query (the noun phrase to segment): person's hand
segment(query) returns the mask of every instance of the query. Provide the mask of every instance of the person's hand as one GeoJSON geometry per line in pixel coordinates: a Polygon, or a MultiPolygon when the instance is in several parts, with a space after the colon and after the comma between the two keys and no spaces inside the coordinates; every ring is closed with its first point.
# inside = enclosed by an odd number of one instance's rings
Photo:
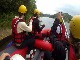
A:
{"type": "Polygon", "coordinates": [[[43,24],[42,27],[45,27],[45,24],[43,24]]]}
{"type": "MultiPolygon", "coordinates": [[[[0,60],[4,60],[7,56],[11,56],[7,53],[3,53],[0,57],[0,60]]],[[[10,58],[10,60],[11,60],[11,59],[10,58]]]]}
{"type": "Polygon", "coordinates": [[[31,22],[33,22],[32,18],[30,21],[31,22]]]}
{"type": "Polygon", "coordinates": [[[62,18],[63,18],[62,14],[63,13],[59,12],[58,11],[57,16],[59,19],[62,18]]]}

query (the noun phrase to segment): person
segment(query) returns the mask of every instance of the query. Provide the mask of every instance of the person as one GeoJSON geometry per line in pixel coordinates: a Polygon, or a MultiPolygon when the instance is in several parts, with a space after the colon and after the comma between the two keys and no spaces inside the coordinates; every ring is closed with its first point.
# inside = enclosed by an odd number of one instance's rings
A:
{"type": "Polygon", "coordinates": [[[42,30],[45,26],[44,24],[42,25],[40,25],[40,22],[43,22],[39,20],[40,11],[37,9],[35,9],[32,17],[31,16],[29,20],[33,20],[32,25],[32,32],[27,33],[32,37],[36,39],[37,38],[39,38],[39,35],[42,30]]]}
{"type": "Polygon", "coordinates": [[[63,20],[63,15],[62,17],[61,12],[58,12],[57,15],[57,17],[54,22],[52,27],[51,28],[51,32],[50,33],[55,35],[57,37],[55,38],[59,38],[57,39],[62,42],[65,47],[66,48],[68,44],[68,42],[69,42],[67,37],[65,36],[67,36],[66,33],[66,29],[64,24],[62,23],[64,23],[63,20]]]}
{"type": "Polygon", "coordinates": [[[54,22],[52,27],[51,28],[51,34],[53,34],[59,39],[57,40],[64,41],[66,39],[65,32],[66,34],[66,29],[63,23],[62,16],[60,12],[58,14],[57,12],[57,17],[54,22]]]}
{"type": "MultiPolygon", "coordinates": [[[[0,60],[4,60],[8,55],[10,58],[10,54],[6,53],[4,53],[0,56],[0,60]]],[[[11,58],[10,60],[12,60],[11,58]]]]}
{"type": "Polygon", "coordinates": [[[80,27],[79,29],[80,23],[80,15],[76,15],[75,17],[74,15],[70,22],[70,40],[72,41],[73,47],[74,47],[77,59],[80,59],[80,27]]]}
{"type": "Polygon", "coordinates": [[[0,60],[25,60],[20,54],[16,54],[12,56],[11,57],[9,53],[2,53],[1,57],[0,55],[0,60]]]}
{"type": "Polygon", "coordinates": [[[29,26],[27,25],[24,19],[25,15],[27,11],[27,10],[26,6],[22,5],[21,5],[18,10],[19,14],[19,17],[17,17],[13,18],[12,23],[12,36],[14,44],[15,47],[19,49],[21,49],[25,47],[28,47],[27,56],[28,57],[30,57],[30,53],[29,55],[31,49],[33,49],[35,41],[35,39],[31,38],[30,37],[27,33],[27,32],[31,32],[32,30],[32,20],[30,20],[29,26]]]}
{"type": "Polygon", "coordinates": [[[36,32],[40,33],[41,31],[45,26],[46,25],[41,25],[43,27],[40,27],[40,22],[41,22],[39,19],[40,12],[37,8],[36,10],[35,8],[33,16],[30,18],[33,20],[32,25],[33,26],[32,30],[34,33],[35,35],[36,32]]]}
{"type": "Polygon", "coordinates": [[[32,18],[32,20],[38,16],[40,15],[40,11],[37,9],[35,9],[33,13],[33,16],[28,19],[31,20],[32,18]]]}
{"type": "Polygon", "coordinates": [[[66,58],[66,53],[65,48],[62,42],[61,42],[57,39],[55,35],[52,35],[48,38],[50,38],[50,42],[52,45],[54,49],[52,52],[46,51],[45,51],[44,55],[44,59],[42,60],[54,60],[52,59],[57,60],[65,60],[66,58]]]}
{"type": "Polygon", "coordinates": [[[44,60],[46,60],[47,57],[47,60],[53,60],[51,59],[58,60],[65,60],[66,58],[66,53],[65,46],[66,48],[65,35],[65,27],[62,23],[62,20],[60,20],[62,17],[60,13],[60,11],[57,15],[57,17],[54,22],[53,26],[51,28],[50,34],[49,39],[50,37],[50,42],[52,45],[54,49],[54,51],[52,52],[46,51],[44,55],[44,57],[45,55],[44,60]]]}

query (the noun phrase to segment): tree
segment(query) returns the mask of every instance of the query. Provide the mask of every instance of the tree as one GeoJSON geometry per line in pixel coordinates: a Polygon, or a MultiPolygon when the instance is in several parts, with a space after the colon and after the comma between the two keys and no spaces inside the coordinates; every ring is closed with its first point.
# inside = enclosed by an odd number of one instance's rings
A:
{"type": "Polygon", "coordinates": [[[31,10],[35,9],[36,8],[35,1],[36,0],[1,0],[0,3],[0,12],[4,13],[17,12],[19,7],[19,6],[23,4],[23,5],[27,6],[28,11],[31,12],[31,10]]]}
{"type": "MultiPolygon", "coordinates": [[[[71,20],[72,16],[67,13],[62,13],[64,21],[69,22],[71,20]]],[[[57,14],[52,15],[49,17],[53,18],[56,18],[57,16],[57,14]]]]}
{"type": "Polygon", "coordinates": [[[21,5],[25,5],[26,6],[28,11],[27,10],[27,14],[25,14],[26,18],[27,21],[30,17],[31,15],[32,17],[33,12],[36,7],[36,3],[35,5],[36,1],[34,0],[1,0],[0,3],[0,27],[4,28],[2,27],[6,28],[6,26],[9,27],[7,26],[11,27],[11,23],[12,17],[13,19],[16,14],[17,16],[19,6],[21,5]]]}

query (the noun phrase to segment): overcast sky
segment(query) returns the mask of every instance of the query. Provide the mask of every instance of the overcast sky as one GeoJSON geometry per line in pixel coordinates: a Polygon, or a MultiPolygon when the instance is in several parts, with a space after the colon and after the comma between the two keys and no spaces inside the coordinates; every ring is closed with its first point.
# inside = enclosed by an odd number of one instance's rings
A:
{"type": "Polygon", "coordinates": [[[51,15],[56,13],[60,11],[64,12],[65,13],[69,13],[71,15],[77,15],[78,14],[79,16],[80,12],[80,0],[36,0],[36,4],[38,9],[43,13],[46,14],[51,14],[51,15]]]}

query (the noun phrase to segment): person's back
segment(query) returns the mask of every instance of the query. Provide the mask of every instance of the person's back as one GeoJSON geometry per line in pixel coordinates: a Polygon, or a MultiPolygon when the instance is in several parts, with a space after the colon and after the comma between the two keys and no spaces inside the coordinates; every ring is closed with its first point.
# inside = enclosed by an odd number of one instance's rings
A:
{"type": "Polygon", "coordinates": [[[37,13],[33,15],[33,22],[32,23],[33,29],[32,29],[34,33],[38,32],[39,34],[41,31],[45,26],[46,25],[42,25],[42,27],[40,27],[40,22],[38,14],[37,13]]]}
{"type": "Polygon", "coordinates": [[[12,35],[14,43],[15,44],[16,44],[20,45],[23,41],[24,40],[26,39],[26,32],[24,31],[20,32],[19,24],[22,22],[24,22],[24,20],[19,18],[14,18],[12,21],[12,35]],[[22,37],[21,38],[21,36],[22,36],[22,37]]]}
{"type": "Polygon", "coordinates": [[[32,26],[33,24],[33,31],[36,32],[40,32],[41,30],[39,25],[39,21],[38,18],[34,18],[33,21],[32,26]]]}
{"type": "Polygon", "coordinates": [[[51,34],[53,34],[59,39],[57,40],[61,40],[62,32],[62,28],[60,22],[60,21],[57,17],[54,22],[52,27],[51,28],[51,34]]]}
{"type": "Polygon", "coordinates": [[[29,37],[31,36],[27,35],[27,32],[31,32],[32,30],[32,20],[30,20],[29,27],[24,20],[24,17],[26,16],[24,16],[27,10],[26,6],[22,5],[19,7],[18,13],[19,11],[19,17],[13,19],[12,22],[12,36],[14,43],[15,47],[21,49],[26,48],[24,47],[28,47],[27,53],[27,57],[30,57],[30,55],[29,55],[31,48],[32,50],[34,45],[35,39],[29,37]]]}
{"type": "Polygon", "coordinates": [[[54,34],[50,35],[49,39],[50,37],[50,42],[52,45],[54,49],[52,52],[46,51],[44,54],[44,60],[53,60],[53,59],[56,60],[65,60],[66,58],[66,51],[64,46],[62,42],[58,40],[54,34]],[[48,59],[46,59],[46,58],[47,58],[48,59]]]}
{"type": "Polygon", "coordinates": [[[50,38],[50,40],[53,46],[54,50],[52,53],[52,56],[54,60],[65,60],[66,57],[66,53],[65,48],[62,42],[57,39],[55,35],[51,35],[50,38]]]}
{"type": "MultiPolygon", "coordinates": [[[[70,29],[70,38],[74,47],[77,59],[80,60],[80,15],[75,15],[77,16],[73,16],[70,22],[70,27],[69,25],[70,29]]],[[[73,55],[72,57],[74,57],[73,55]]]]}
{"type": "Polygon", "coordinates": [[[52,55],[54,59],[55,60],[65,60],[66,58],[66,54],[65,47],[64,47],[62,42],[58,41],[57,40],[54,44],[54,48],[55,46],[53,53],[52,51],[52,55]]]}
{"type": "Polygon", "coordinates": [[[66,34],[65,36],[66,31],[65,27],[63,23],[60,23],[60,21],[57,17],[54,22],[52,27],[51,28],[51,34],[53,34],[57,37],[59,41],[66,41],[66,34]]]}
{"type": "Polygon", "coordinates": [[[59,19],[57,17],[54,22],[52,27],[51,28],[51,34],[52,34],[56,35],[56,31],[58,26],[59,26],[59,19]]]}

